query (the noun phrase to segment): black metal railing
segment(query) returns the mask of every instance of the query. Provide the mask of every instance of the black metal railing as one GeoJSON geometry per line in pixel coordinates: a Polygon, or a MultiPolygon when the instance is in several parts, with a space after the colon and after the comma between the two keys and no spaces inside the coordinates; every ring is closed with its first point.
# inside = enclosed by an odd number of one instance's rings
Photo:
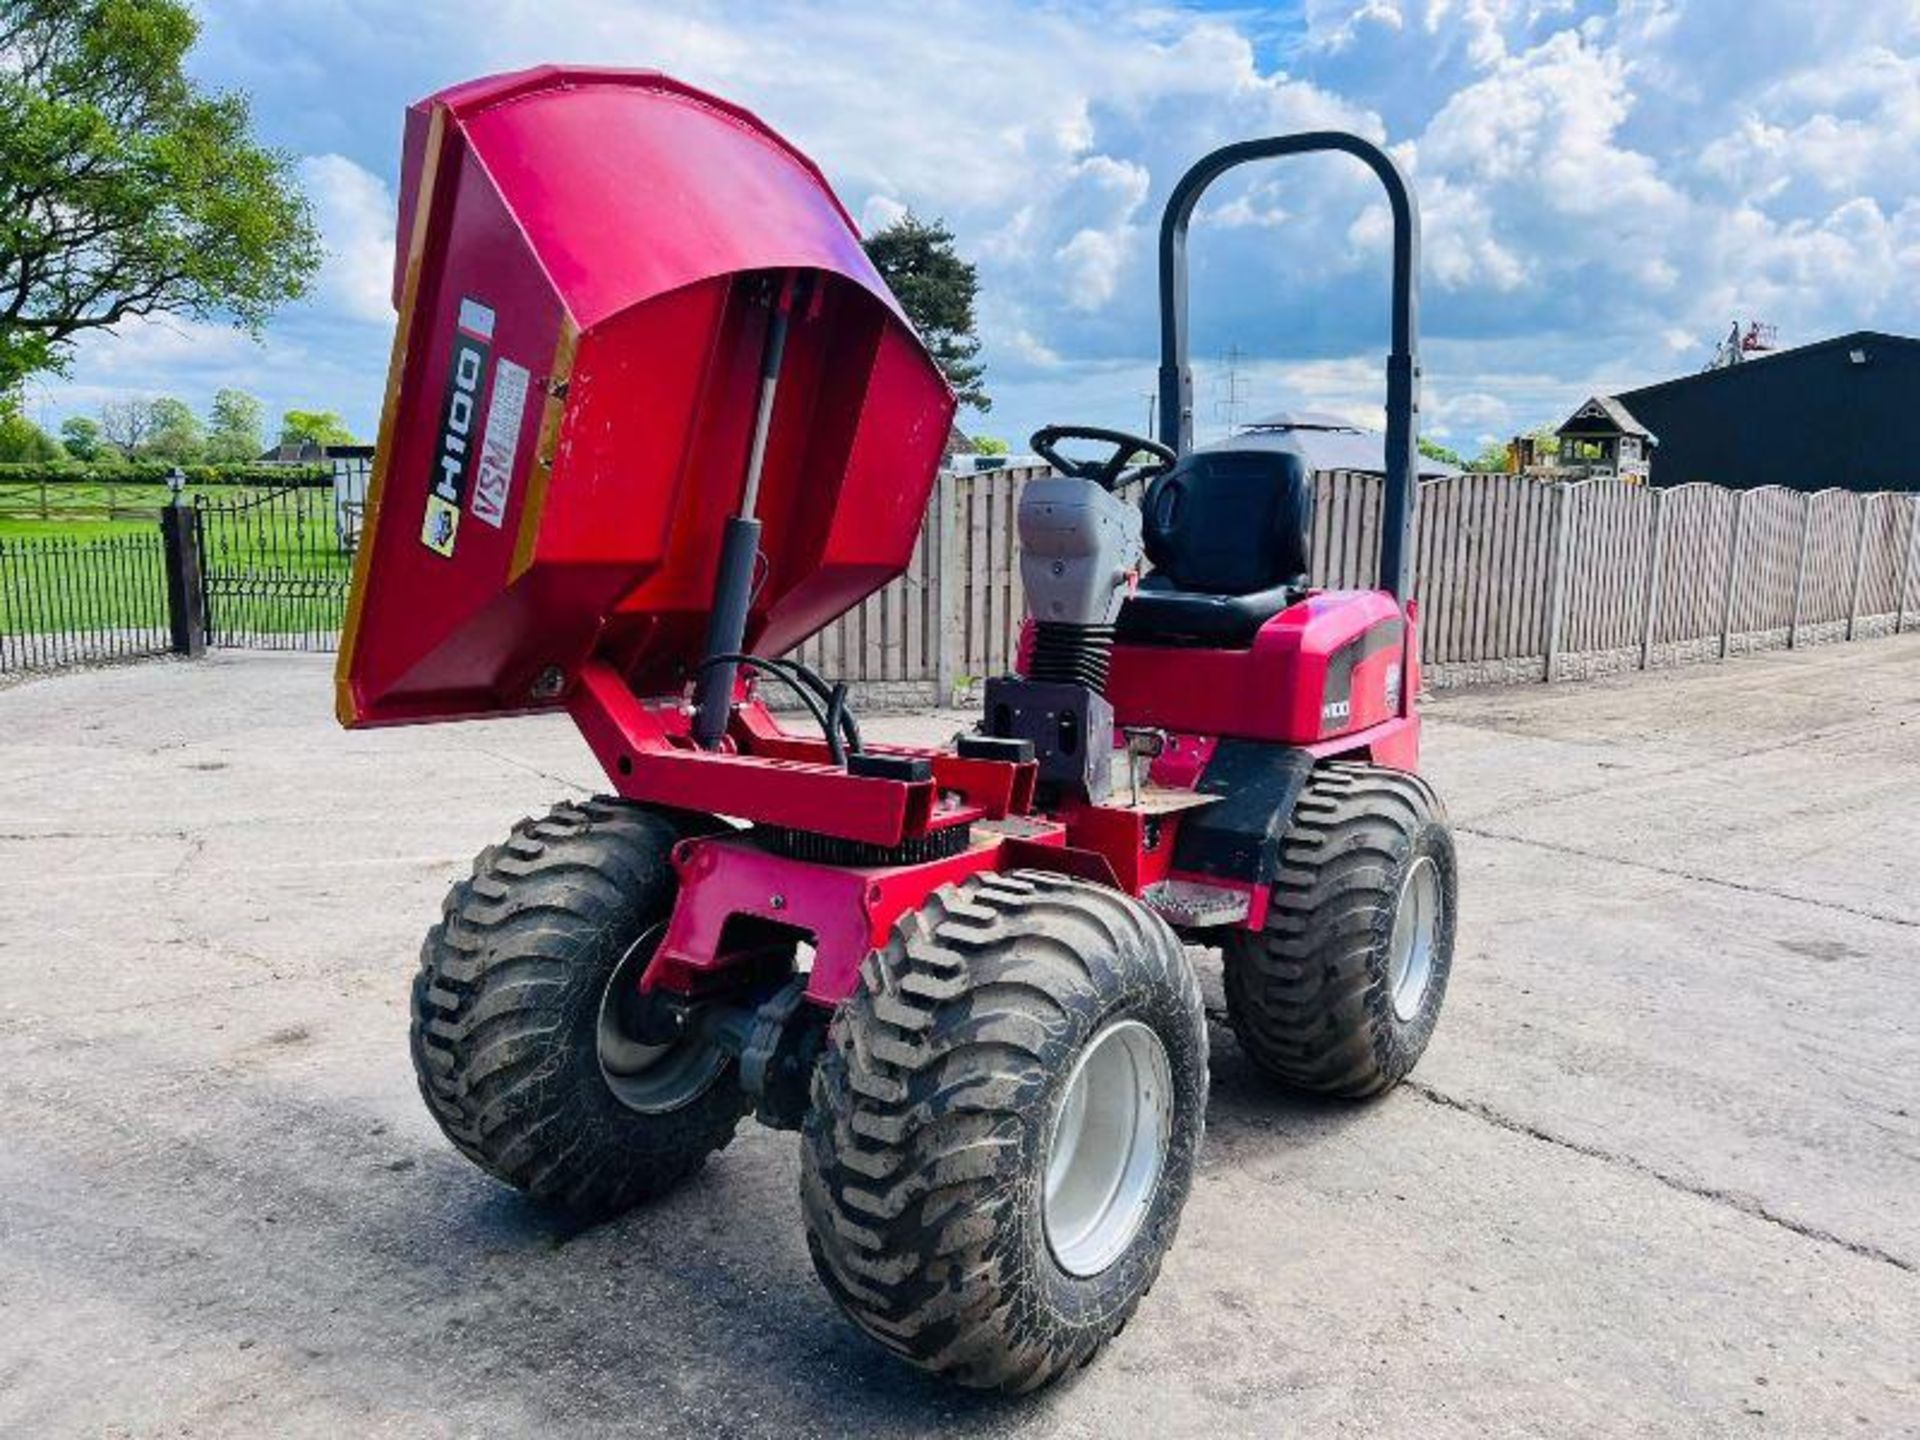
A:
{"type": "Polygon", "coordinates": [[[159,529],[90,539],[43,538],[0,539],[0,673],[46,670],[165,653],[170,647],[165,550],[159,529]]]}
{"type": "Polygon", "coordinates": [[[337,647],[349,585],[357,523],[348,523],[337,488],[303,486],[284,488],[236,500],[195,498],[207,640],[213,646],[328,651],[337,647]]]}
{"type": "Polygon", "coordinates": [[[160,524],[96,538],[0,538],[0,673],[50,670],[102,661],[168,653],[195,655],[208,646],[332,651],[338,645],[364,491],[336,480],[231,492],[154,510],[160,524]]]}

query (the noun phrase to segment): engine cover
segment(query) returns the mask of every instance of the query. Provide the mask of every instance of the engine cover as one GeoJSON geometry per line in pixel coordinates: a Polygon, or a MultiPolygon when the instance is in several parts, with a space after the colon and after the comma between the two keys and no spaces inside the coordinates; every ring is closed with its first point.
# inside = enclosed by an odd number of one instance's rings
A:
{"type": "Polygon", "coordinates": [[[1144,556],[1140,508],[1084,479],[1052,476],[1029,481],[1022,492],[1018,514],[1022,578],[1029,613],[1040,623],[1101,626],[1113,623],[1131,577],[1137,574],[1144,556]]]}

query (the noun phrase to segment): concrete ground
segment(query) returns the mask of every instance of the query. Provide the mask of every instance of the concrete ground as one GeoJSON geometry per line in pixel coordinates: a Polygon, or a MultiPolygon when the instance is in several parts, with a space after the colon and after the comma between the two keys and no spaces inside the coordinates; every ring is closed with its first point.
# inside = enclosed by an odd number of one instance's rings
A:
{"type": "MultiPolygon", "coordinates": [[[[684,1192],[615,1224],[572,1231],[475,1172],[442,1141],[415,1095],[404,1042],[406,988],[420,934],[471,854],[523,813],[598,784],[590,758],[562,720],[345,734],[332,727],[324,658],[235,655],[69,676],[0,690],[0,1430],[19,1435],[915,1434],[1232,1436],[1279,1433],[1877,1435],[1920,1431],[1920,882],[1920,636],[1611,682],[1448,695],[1430,707],[1429,763],[1460,832],[1463,912],[1453,987],[1437,1038],[1412,1083],[1368,1107],[1301,1102],[1264,1086],[1217,1024],[1210,1126],[1200,1176],[1162,1280],[1126,1332],[1078,1382],[1025,1402],[964,1396],[897,1366],[850,1329],[812,1278],[801,1233],[794,1138],[750,1128],[684,1192]]],[[[872,727],[939,735],[954,718],[872,727]]],[[[1202,967],[1217,1009],[1218,962],[1202,967]]]]}

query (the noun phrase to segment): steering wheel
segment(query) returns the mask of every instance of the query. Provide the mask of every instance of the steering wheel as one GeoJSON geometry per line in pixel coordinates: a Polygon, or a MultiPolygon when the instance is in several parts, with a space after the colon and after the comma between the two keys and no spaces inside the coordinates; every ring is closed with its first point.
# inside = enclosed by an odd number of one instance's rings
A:
{"type": "Polygon", "coordinates": [[[1177,452],[1162,443],[1126,432],[1101,427],[1056,425],[1042,428],[1030,437],[1030,448],[1063,476],[1088,480],[1108,491],[1140,479],[1157,477],[1177,461],[1177,452]],[[1059,441],[1071,439],[1089,440],[1113,446],[1112,453],[1103,460],[1075,460],[1061,455],[1055,447],[1059,441]],[[1133,457],[1142,451],[1154,458],[1149,463],[1132,466],[1133,457]]]}

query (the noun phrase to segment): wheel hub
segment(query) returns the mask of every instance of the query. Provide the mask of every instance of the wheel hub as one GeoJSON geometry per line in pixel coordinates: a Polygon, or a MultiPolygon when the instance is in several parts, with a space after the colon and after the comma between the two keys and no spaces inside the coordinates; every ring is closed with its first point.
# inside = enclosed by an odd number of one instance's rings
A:
{"type": "Polygon", "coordinates": [[[1420,1013],[1432,975],[1442,902],[1439,872],[1431,858],[1423,855],[1415,859],[1402,881],[1397,901],[1389,954],[1388,987],[1394,1013],[1401,1022],[1411,1021],[1420,1013]]]}
{"type": "Polygon", "coordinates": [[[1139,1020],[1114,1021],[1097,1032],[1076,1060],[1048,1135],[1043,1210],[1047,1241],[1057,1263],[1070,1274],[1083,1277],[1098,1274],[1117,1260],[1133,1240],[1150,1211],[1163,1170],[1172,1121],[1173,1091],[1170,1061],[1160,1036],[1139,1020]]]}
{"type": "Polygon", "coordinates": [[[662,923],[649,929],[633,944],[611,974],[600,1001],[596,1031],[596,1051],[601,1073],[611,1092],[626,1107],[642,1114],[660,1114],[678,1109],[704,1093],[725,1070],[728,1053],[697,1034],[689,1033],[664,1043],[651,1043],[635,1038],[635,1003],[639,997],[639,981],[666,928],[662,923]]]}

